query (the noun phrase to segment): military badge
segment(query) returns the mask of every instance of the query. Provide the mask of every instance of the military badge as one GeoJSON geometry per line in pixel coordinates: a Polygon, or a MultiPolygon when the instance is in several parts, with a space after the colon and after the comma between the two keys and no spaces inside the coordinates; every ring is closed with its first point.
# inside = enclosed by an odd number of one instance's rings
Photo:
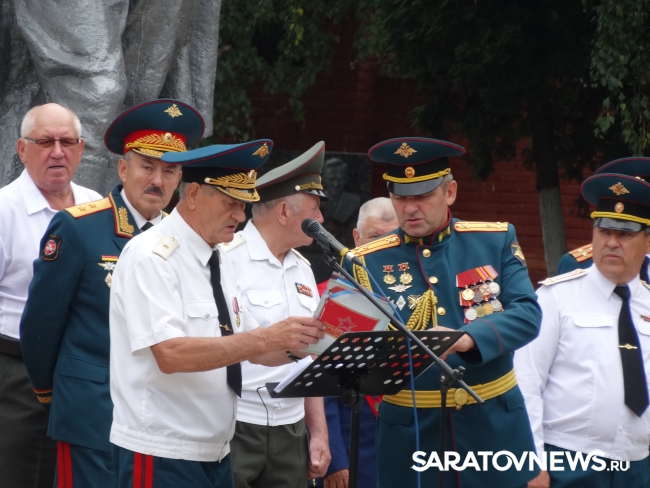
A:
{"type": "Polygon", "coordinates": [[[512,244],[511,242],[511,251],[514,257],[518,259],[522,264],[522,265],[526,266],[526,261],[524,255],[520,246],[517,242],[513,242],[512,244]]]}
{"type": "Polygon", "coordinates": [[[43,249],[40,257],[44,260],[54,260],[57,258],[61,243],[61,237],[54,235],[50,235],[48,240],[45,245],[43,249]]]}
{"type": "Polygon", "coordinates": [[[492,265],[486,265],[459,273],[456,277],[456,286],[462,289],[459,293],[459,298],[460,304],[464,309],[465,322],[468,323],[474,320],[503,310],[501,302],[496,298],[500,293],[501,289],[498,283],[494,281],[498,276],[498,274],[492,265]]]}
{"type": "Polygon", "coordinates": [[[238,328],[241,324],[241,320],[239,315],[240,313],[240,309],[238,303],[237,297],[233,297],[233,312],[235,313],[236,317],[236,324],[238,328]]]}
{"type": "Polygon", "coordinates": [[[307,286],[296,282],[295,284],[298,293],[301,294],[305,295],[309,297],[313,297],[313,293],[310,287],[307,286]]]}
{"type": "Polygon", "coordinates": [[[650,322],[650,317],[642,315],[641,314],[641,318],[646,322],[650,322]]]}
{"type": "Polygon", "coordinates": [[[163,111],[166,113],[171,117],[174,118],[183,115],[176,104],[173,104],[165,110],[163,111]]]}
{"type": "Polygon", "coordinates": [[[411,283],[413,279],[412,275],[406,271],[410,268],[408,262],[398,264],[398,265],[399,270],[403,272],[400,276],[400,283],[407,285],[411,283]]]}
{"type": "Polygon", "coordinates": [[[108,287],[111,287],[112,280],[112,276],[111,272],[114,271],[116,265],[118,260],[118,256],[114,256],[102,255],[102,262],[96,263],[104,269],[104,270],[108,272],[104,280],[108,287]]]}
{"type": "Polygon", "coordinates": [[[383,279],[384,283],[388,285],[393,285],[396,281],[396,280],[395,276],[391,274],[394,270],[394,266],[392,265],[384,265],[383,268],[383,272],[386,273],[383,279]]]}

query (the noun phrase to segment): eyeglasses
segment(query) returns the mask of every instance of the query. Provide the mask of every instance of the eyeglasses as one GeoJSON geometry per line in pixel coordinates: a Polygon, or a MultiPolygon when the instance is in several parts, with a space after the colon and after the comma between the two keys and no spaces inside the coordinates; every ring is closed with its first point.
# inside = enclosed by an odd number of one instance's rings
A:
{"type": "Polygon", "coordinates": [[[59,142],[62,147],[67,148],[73,147],[80,143],[81,138],[69,138],[53,139],[47,138],[35,139],[27,137],[22,138],[26,140],[37,145],[42,148],[51,148],[54,146],[55,142],[59,142]]]}

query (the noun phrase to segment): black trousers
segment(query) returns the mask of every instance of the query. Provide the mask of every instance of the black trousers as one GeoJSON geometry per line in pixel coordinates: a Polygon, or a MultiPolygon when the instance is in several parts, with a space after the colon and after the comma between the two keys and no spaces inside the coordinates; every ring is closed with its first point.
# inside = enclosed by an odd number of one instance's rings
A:
{"type": "Polygon", "coordinates": [[[56,462],[56,443],[46,436],[48,414],[38,401],[30,383],[25,365],[21,358],[0,352],[0,488],[52,488],[54,484],[54,477],[56,462]]]}

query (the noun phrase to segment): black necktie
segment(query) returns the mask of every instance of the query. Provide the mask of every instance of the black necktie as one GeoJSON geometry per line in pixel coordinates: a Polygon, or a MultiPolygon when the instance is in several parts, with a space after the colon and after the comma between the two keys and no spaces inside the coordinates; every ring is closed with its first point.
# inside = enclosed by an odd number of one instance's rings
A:
{"type": "Polygon", "coordinates": [[[141,228],[140,230],[143,232],[144,232],[154,226],[153,225],[151,222],[147,221],[141,228]]]}
{"type": "MultiPolygon", "coordinates": [[[[213,251],[212,255],[208,263],[210,267],[211,282],[213,290],[213,294],[218,310],[218,318],[222,334],[224,336],[233,334],[232,325],[223,290],[220,281],[220,263],[218,251],[213,251]]],[[[240,362],[227,366],[227,380],[228,384],[237,395],[241,398],[242,379],[240,362]]]]}
{"type": "Polygon", "coordinates": [[[620,312],[618,325],[619,345],[623,371],[625,403],[639,418],[647,408],[649,403],[647,386],[642,353],[636,330],[633,324],[629,303],[630,291],[628,285],[619,285],[613,290],[623,301],[620,312]]]}

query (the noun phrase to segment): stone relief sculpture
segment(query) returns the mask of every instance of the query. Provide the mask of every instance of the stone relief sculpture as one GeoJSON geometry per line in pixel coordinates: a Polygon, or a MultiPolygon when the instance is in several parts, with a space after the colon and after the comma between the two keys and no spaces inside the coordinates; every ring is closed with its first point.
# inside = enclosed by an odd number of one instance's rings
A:
{"type": "Polygon", "coordinates": [[[213,99],[218,47],[219,17],[221,0],[0,0],[0,142],[0,186],[4,186],[18,176],[22,168],[15,149],[22,117],[31,106],[47,102],[55,102],[68,107],[80,116],[83,128],[82,134],[86,142],[83,163],[74,180],[105,194],[113,186],[116,173],[114,167],[115,159],[104,149],[103,136],[109,123],[126,108],[150,99],[165,97],[178,98],[196,107],[206,120],[206,137],[212,133],[213,99]]]}

